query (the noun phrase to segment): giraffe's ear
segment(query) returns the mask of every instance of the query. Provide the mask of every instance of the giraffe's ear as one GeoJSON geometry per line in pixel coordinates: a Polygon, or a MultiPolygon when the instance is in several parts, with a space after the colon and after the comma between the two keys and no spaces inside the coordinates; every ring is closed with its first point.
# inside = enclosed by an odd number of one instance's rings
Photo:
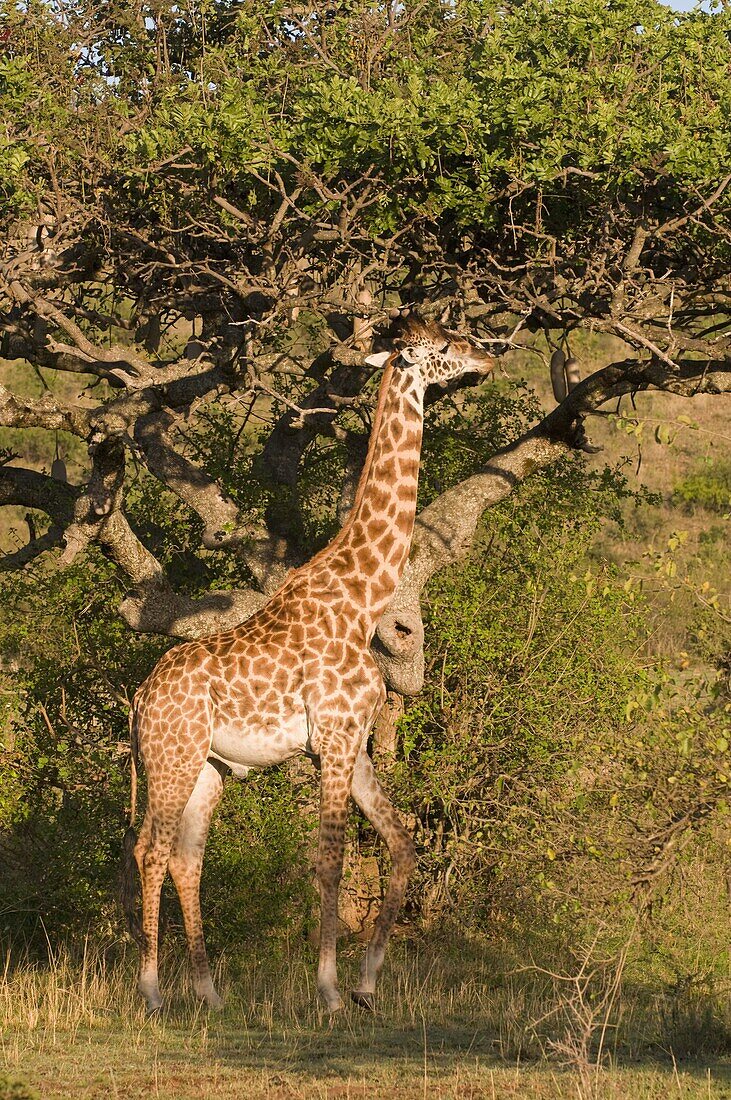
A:
{"type": "Polygon", "coordinates": [[[383,367],[392,353],[386,351],[376,353],[372,353],[365,358],[365,364],[378,368],[383,367]]]}
{"type": "Polygon", "coordinates": [[[400,355],[409,364],[414,365],[423,360],[428,354],[428,349],[421,346],[407,346],[401,350],[400,355]]]}

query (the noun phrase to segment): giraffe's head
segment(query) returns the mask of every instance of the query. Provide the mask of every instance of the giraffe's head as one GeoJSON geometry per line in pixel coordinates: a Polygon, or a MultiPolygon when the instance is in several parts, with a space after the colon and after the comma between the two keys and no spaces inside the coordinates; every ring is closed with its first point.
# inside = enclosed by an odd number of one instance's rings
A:
{"type": "Polygon", "coordinates": [[[470,341],[446,329],[436,321],[427,322],[411,315],[400,323],[398,330],[392,341],[394,351],[382,352],[369,356],[366,361],[375,366],[383,365],[389,357],[395,356],[394,365],[398,368],[417,371],[424,386],[435,383],[443,384],[466,373],[489,374],[494,366],[494,358],[470,341]]]}

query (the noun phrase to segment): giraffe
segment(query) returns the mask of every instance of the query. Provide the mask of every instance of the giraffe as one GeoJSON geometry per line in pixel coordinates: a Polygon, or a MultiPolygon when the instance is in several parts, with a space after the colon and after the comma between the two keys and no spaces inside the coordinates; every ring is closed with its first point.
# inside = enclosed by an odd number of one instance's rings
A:
{"type": "Polygon", "coordinates": [[[201,640],[180,643],[165,654],[135,695],[130,720],[133,768],[132,821],[125,840],[129,916],[129,877],[136,861],[143,887],[138,988],[151,1012],[161,1007],[157,961],[159,905],[162,882],[169,868],[180,898],[191,962],[194,991],[213,1008],[222,1004],[211,977],[204,940],[199,891],[203,855],[210,823],[228,773],[243,778],[249,770],[278,764],[299,753],[309,756],[320,771],[320,817],[316,866],[321,908],[317,988],[331,1014],[343,1007],[336,972],[337,907],[350,795],[373,825],[390,853],[392,868],[383,903],[363,959],[354,1001],[365,1009],[374,1009],[376,982],[416,856],[413,841],[378,782],[365,743],[385,696],[385,685],[369,648],[378,622],[393,595],[408,558],[415,516],[425,388],[473,372],[488,374],[494,360],[478,347],[439,326],[411,317],[392,350],[369,355],[365,362],[384,370],[365,463],[349,515],[332,542],[289,576],[263,607],[240,626],[201,640]],[[133,828],[138,752],[147,772],[147,808],[138,841],[133,828]]]}

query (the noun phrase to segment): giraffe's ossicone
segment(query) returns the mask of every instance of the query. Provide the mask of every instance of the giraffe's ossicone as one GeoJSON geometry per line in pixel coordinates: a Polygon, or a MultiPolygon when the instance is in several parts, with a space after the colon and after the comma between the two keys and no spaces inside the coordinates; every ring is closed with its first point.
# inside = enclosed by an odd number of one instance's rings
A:
{"type": "Polygon", "coordinates": [[[147,809],[138,840],[127,833],[128,872],[136,859],[142,883],[139,987],[151,1011],[161,1007],[157,968],[159,901],[163,879],[168,868],[180,895],[197,994],[214,1007],[221,1003],[211,979],[203,935],[199,891],[203,855],[210,822],[229,771],[242,778],[248,770],[280,763],[297,754],[308,754],[319,768],[321,787],[317,873],[322,903],[318,987],[331,1013],[342,1007],[336,972],[337,903],[349,798],[353,798],[387,845],[393,865],[387,892],[363,961],[358,988],[351,995],[361,1006],[373,1007],[376,981],[415,859],[413,842],[378,782],[366,748],[367,736],[386,695],[383,681],[369,649],[376,627],[395,591],[408,557],[415,515],[425,388],[467,373],[489,371],[493,360],[478,348],[439,327],[410,320],[393,350],[368,357],[373,366],[385,366],[367,455],[352,509],[341,531],[329,545],[292,574],[257,614],[236,628],[203,640],[177,645],[162,658],[135,696],[131,719],[133,763],[138,749],[147,773],[147,809]]]}

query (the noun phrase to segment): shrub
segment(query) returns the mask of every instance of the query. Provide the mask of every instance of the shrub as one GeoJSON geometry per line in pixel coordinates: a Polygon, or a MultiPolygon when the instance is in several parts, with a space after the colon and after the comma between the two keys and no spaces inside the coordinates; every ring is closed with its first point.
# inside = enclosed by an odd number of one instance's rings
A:
{"type": "Polygon", "coordinates": [[[676,484],[673,491],[674,498],[688,509],[699,507],[715,512],[727,512],[731,507],[731,464],[707,459],[702,468],[689,475],[676,484]]]}
{"type": "Polygon", "coordinates": [[[642,650],[648,634],[647,603],[634,585],[592,554],[593,541],[605,515],[619,511],[627,487],[615,473],[591,474],[574,461],[550,476],[537,478],[487,516],[480,545],[464,567],[440,574],[429,587],[427,606],[428,669],[426,689],[401,720],[402,758],[393,768],[392,786],[402,807],[415,822],[420,850],[419,877],[411,902],[433,928],[450,918],[471,932],[502,929],[524,945],[545,934],[566,940],[606,919],[618,931],[631,916],[629,903],[658,881],[681,837],[725,805],[730,770],[728,729],[731,707],[716,677],[675,677],[642,650]]]}

